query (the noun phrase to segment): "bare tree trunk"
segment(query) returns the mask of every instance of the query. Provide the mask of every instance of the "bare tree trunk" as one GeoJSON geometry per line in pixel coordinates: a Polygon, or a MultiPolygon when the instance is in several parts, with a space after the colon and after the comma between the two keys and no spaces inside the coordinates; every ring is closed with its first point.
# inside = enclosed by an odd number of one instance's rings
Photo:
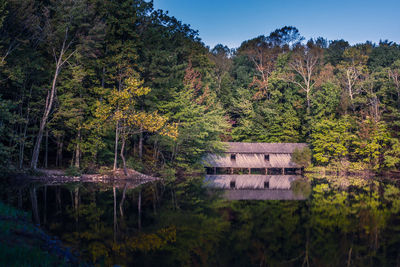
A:
{"type": "Polygon", "coordinates": [[[105,75],[106,69],[105,71],[105,66],[103,66],[102,71],[102,72],[101,87],[104,88],[105,82],[105,75]]]}
{"type": "Polygon", "coordinates": [[[67,26],[65,33],[63,43],[58,56],[54,55],[56,60],[56,65],[55,63],[56,68],[54,74],[51,87],[48,91],[46,99],[44,112],[40,122],[39,130],[37,136],[33,151],[32,159],[30,164],[31,168],[36,169],[37,167],[41,144],[43,136],[44,130],[46,126],[50,112],[56,96],[56,86],[58,77],[63,66],[76,51],[71,52],[67,57],[65,54],[69,48],[72,43],[72,41],[67,44],[68,36],[68,32],[69,30],[67,26]]]}
{"type": "Polygon", "coordinates": [[[57,148],[56,161],[56,166],[58,167],[62,166],[62,158],[63,142],[63,137],[61,136],[57,136],[57,141],[56,139],[57,144],[57,148]]]}
{"type": "Polygon", "coordinates": [[[81,153],[80,149],[81,135],[81,131],[79,128],[77,135],[77,142],[75,152],[75,164],[74,164],[76,168],[80,168],[80,157],[81,153]]]}
{"type": "Polygon", "coordinates": [[[311,50],[307,51],[303,50],[299,50],[300,53],[295,53],[293,59],[289,63],[289,67],[298,75],[302,78],[301,82],[297,81],[295,76],[292,76],[287,80],[299,86],[302,90],[306,92],[307,114],[308,116],[310,113],[311,102],[310,99],[311,95],[314,84],[313,78],[315,75],[322,56],[322,50],[318,49],[314,51],[311,50]]]}
{"type": "Polygon", "coordinates": [[[123,209],[123,205],[125,200],[127,187],[127,183],[126,183],[123,190],[122,197],[119,207],[120,211],[121,218],[125,217],[124,216],[123,209]]]}
{"type": "Polygon", "coordinates": [[[124,154],[125,145],[126,141],[126,137],[124,133],[122,136],[122,142],[120,154],[123,164],[123,168],[124,174],[127,176],[128,175],[126,166],[126,162],[124,154]]]}
{"type": "Polygon", "coordinates": [[[45,163],[44,165],[47,170],[48,165],[48,128],[46,128],[45,137],[45,161],[44,159],[45,163]]]}
{"type": "Polygon", "coordinates": [[[30,190],[30,195],[32,206],[32,211],[34,219],[35,224],[40,225],[40,220],[39,216],[38,205],[36,191],[36,187],[31,187],[30,190]]]}
{"type": "Polygon", "coordinates": [[[61,64],[62,57],[60,56],[58,61],[57,63],[56,70],[54,75],[51,89],[48,92],[46,99],[45,109],[40,123],[39,130],[34,147],[33,152],[31,163],[31,168],[36,169],[37,167],[38,159],[40,151],[40,147],[43,135],[44,130],[46,126],[49,115],[53,104],[56,93],[56,84],[59,73],[60,72],[61,64]]]}
{"type": "MultiPolygon", "coordinates": [[[[19,169],[22,169],[23,167],[24,154],[25,146],[25,142],[27,130],[28,124],[28,118],[25,123],[23,133],[22,139],[20,143],[19,161],[19,169]]],[[[28,108],[28,113],[27,118],[29,117],[29,110],[28,108]]]]}
{"type": "Polygon", "coordinates": [[[22,139],[21,137],[19,156],[19,169],[22,169],[23,165],[24,155],[25,145],[27,129],[28,128],[30,111],[30,100],[32,93],[32,86],[31,85],[29,93],[29,98],[27,108],[27,113],[26,115],[24,127],[23,134],[22,139]]]}
{"type": "Polygon", "coordinates": [[[348,267],[352,266],[350,265],[351,263],[351,259],[352,249],[352,245],[349,250],[347,263],[347,267],[348,267]]]}
{"type": "Polygon", "coordinates": [[[118,149],[119,133],[119,125],[118,120],[116,124],[115,137],[115,141],[114,158],[114,163],[113,170],[115,171],[117,169],[117,165],[118,149]]]}
{"type": "Polygon", "coordinates": [[[141,125],[140,129],[139,142],[139,158],[142,159],[143,153],[143,128],[141,125]]]}
{"type": "Polygon", "coordinates": [[[353,97],[352,82],[352,78],[351,71],[353,70],[349,69],[346,72],[347,81],[348,91],[352,104],[353,102],[353,97]]]}
{"type": "Polygon", "coordinates": [[[74,166],[75,158],[76,153],[72,153],[72,157],[70,163],[70,167],[73,167],[74,166]]]}

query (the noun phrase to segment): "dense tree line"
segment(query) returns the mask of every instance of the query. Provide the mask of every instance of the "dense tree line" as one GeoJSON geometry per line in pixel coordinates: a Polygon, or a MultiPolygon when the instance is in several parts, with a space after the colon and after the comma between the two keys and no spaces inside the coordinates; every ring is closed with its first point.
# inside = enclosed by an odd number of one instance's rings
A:
{"type": "Polygon", "coordinates": [[[86,172],[95,171],[100,166],[129,167],[169,177],[195,170],[205,152],[222,150],[221,141],[284,142],[308,142],[312,147],[314,164],[348,168],[381,170],[397,168],[400,162],[400,148],[398,132],[400,125],[400,46],[388,41],[351,45],[344,40],[328,41],[322,38],[306,41],[295,27],[284,27],[269,34],[245,41],[235,51],[221,44],[209,50],[201,41],[196,31],[163,11],[154,9],[152,3],[141,0],[46,0],[0,0],[0,161],[2,166],[11,169],[73,166],[86,172]]]}

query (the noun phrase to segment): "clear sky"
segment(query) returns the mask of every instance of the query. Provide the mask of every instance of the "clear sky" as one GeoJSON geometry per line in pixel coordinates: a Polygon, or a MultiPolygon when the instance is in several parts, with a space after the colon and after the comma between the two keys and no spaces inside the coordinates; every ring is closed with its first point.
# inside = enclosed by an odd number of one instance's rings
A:
{"type": "Polygon", "coordinates": [[[387,39],[400,44],[400,0],[325,0],[204,0],[154,0],[154,8],[169,11],[169,15],[174,16],[186,24],[190,24],[192,29],[198,30],[203,43],[211,47],[219,43],[235,48],[240,46],[241,42],[263,34],[267,35],[274,30],[286,26],[296,26],[302,35],[307,39],[321,36],[329,40],[344,39],[353,44],[367,41],[378,42],[387,39]]]}

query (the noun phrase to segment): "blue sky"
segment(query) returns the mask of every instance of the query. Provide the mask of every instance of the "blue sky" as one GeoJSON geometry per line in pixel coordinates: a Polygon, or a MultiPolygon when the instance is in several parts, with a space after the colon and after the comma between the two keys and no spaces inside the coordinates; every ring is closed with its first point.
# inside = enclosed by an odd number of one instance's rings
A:
{"type": "Polygon", "coordinates": [[[240,46],[241,42],[263,34],[267,35],[274,30],[286,25],[297,27],[302,35],[308,39],[321,36],[329,40],[344,39],[352,44],[368,41],[378,42],[386,39],[400,43],[400,0],[346,0],[326,1],[306,0],[212,0],[154,0],[154,8],[169,11],[169,15],[174,16],[186,24],[190,24],[193,29],[198,30],[203,43],[211,47],[219,43],[235,48],[240,46]]]}

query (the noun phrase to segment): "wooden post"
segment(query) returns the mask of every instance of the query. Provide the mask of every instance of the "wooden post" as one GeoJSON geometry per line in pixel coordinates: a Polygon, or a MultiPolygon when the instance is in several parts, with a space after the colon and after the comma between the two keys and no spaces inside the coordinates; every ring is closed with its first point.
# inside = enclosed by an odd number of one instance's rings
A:
{"type": "Polygon", "coordinates": [[[233,174],[233,168],[230,168],[230,174],[233,174]]]}
{"type": "Polygon", "coordinates": [[[251,174],[251,170],[252,169],[248,168],[248,174],[251,174]]]}
{"type": "Polygon", "coordinates": [[[281,174],[284,175],[285,175],[284,168],[282,168],[281,174]]]}

